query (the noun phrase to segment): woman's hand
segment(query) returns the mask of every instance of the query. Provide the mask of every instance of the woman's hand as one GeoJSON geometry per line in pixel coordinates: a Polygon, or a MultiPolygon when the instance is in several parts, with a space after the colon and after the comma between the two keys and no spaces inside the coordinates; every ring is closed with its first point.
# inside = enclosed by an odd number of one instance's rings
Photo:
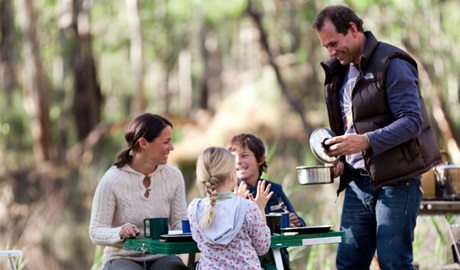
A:
{"type": "Polygon", "coordinates": [[[262,180],[264,181],[258,181],[257,188],[257,194],[255,199],[252,194],[248,194],[249,199],[250,199],[256,203],[264,214],[265,216],[265,207],[268,201],[271,197],[273,195],[273,191],[270,192],[271,184],[266,185],[266,180],[262,180]]]}
{"type": "Polygon", "coordinates": [[[129,238],[133,238],[140,234],[140,232],[138,228],[134,225],[130,223],[127,223],[123,225],[119,234],[121,239],[129,238]]]}
{"type": "Polygon", "coordinates": [[[247,198],[249,193],[249,190],[247,188],[247,184],[243,181],[241,181],[240,186],[236,185],[234,189],[234,194],[243,198],[247,198]]]}

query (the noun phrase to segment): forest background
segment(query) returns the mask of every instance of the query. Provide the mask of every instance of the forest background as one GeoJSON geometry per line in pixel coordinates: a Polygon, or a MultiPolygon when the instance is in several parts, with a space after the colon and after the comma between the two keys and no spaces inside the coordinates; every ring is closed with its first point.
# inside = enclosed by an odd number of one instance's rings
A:
{"type": "MultiPolygon", "coordinates": [[[[296,166],[319,164],[311,154],[308,138],[315,128],[328,126],[322,91],[323,75],[319,62],[328,58],[326,50],[321,47],[311,23],[318,11],[329,4],[347,4],[364,19],[364,29],[373,31],[377,38],[403,48],[417,59],[423,94],[440,147],[446,150],[454,164],[460,164],[459,138],[460,18],[460,2],[456,0],[425,0],[411,1],[389,0],[145,0],[0,0],[0,249],[20,249],[25,253],[20,262],[20,269],[98,269],[101,249],[89,242],[88,227],[93,194],[101,177],[114,161],[116,154],[125,147],[123,132],[128,120],[145,111],[163,115],[174,123],[174,148],[169,161],[183,171],[187,189],[187,202],[198,195],[195,187],[194,168],[197,154],[209,145],[223,145],[233,135],[240,132],[251,132],[261,137],[267,145],[269,158],[268,178],[282,184],[300,215],[311,225],[333,224],[338,230],[342,196],[336,199],[337,182],[331,185],[302,186],[297,183],[296,166]]],[[[445,217],[419,216],[414,243],[415,259],[422,269],[431,269],[453,261],[446,233],[445,217]]],[[[291,249],[292,269],[334,269],[336,245],[326,245],[291,249]]],[[[0,269],[6,269],[6,260],[1,260],[0,269]]]]}

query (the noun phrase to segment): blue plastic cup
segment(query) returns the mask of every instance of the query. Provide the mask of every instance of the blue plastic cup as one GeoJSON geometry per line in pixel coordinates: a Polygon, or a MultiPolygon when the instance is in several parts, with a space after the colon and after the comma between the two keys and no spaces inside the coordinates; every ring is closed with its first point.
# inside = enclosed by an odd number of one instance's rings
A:
{"type": "Polygon", "coordinates": [[[184,219],[183,221],[182,219],[182,229],[183,233],[191,233],[190,224],[188,219],[184,219]]]}
{"type": "Polygon", "coordinates": [[[280,227],[285,228],[289,228],[290,226],[289,213],[285,212],[287,213],[283,213],[282,216],[282,226],[280,227]]]}

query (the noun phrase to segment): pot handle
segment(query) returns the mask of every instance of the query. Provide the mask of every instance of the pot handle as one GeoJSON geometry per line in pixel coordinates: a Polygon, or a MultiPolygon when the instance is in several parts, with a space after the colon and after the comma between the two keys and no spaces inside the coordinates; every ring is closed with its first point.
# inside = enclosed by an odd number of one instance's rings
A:
{"type": "Polygon", "coordinates": [[[436,175],[437,177],[439,172],[438,170],[439,166],[442,165],[450,165],[452,164],[448,161],[445,162],[445,163],[439,165],[432,168],[432,169],[436,175]]]}

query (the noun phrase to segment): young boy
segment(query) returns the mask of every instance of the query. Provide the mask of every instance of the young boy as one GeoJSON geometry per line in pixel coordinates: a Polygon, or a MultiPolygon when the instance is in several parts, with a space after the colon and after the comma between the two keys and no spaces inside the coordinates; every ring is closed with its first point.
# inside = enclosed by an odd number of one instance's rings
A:
{"type": "MultiPolygon", "coordinates": [[[[267,171],[268,166],[266,162],[264,143],[259,138],[254,135],[246,133],[242,133],[234,136],[227,144],[227,149],[235,156],[237,177],[239,181],[243,181],[247,184],[247,188],[255,198],[257,194],[257,182],[264,180],[261,179],[262,173],[267,171]]],[[[271,190],[273,193],[265,208],[265,213],[282,212],[289,212],[290,227],[297,227],[306,226],[304,220],[298,216],[293,206],[282,189],[282,186],[276,183],[266,180],[266,185],[271,184],[271,190]]],[[[290,269],[289,264],[289,255],[286,249],[282,247],[281,252],[283,263],[285,269],[290,269]]]]}

